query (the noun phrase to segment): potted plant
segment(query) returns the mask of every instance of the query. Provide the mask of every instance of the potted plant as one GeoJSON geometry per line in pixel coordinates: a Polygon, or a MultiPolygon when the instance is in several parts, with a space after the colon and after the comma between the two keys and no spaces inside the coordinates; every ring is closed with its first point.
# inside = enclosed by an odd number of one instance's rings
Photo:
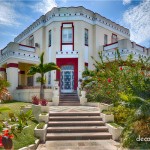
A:
{"type": "Polygon", "coordinates": [[[40,101],[38,97],[37,96],[33,96],[32,99],[32,108],[33,114],[36,120],[38,121],[39,119],[39,115],[41,112],[41,106],[39,105],[40,103],[40,101]]]}
{"type": "Polygon", "coordinates": [[[41,112],[47,112],[48,114],[49,110],[48,101],[46,99],[42,99],[40,100],[41,108],[41,112]]]}
{"type": "Polygon", "coordinates": [[[39,116],[39,120],[40,122],[44,122],[47,123],[49,118],[49,113],[45,112],[42,112],[39,116]]]}
{"type": "Polygon", "coordinates": [[[107,110],[103,110],[101,114],[102,119],[105,123],[110,122],[114,122],[114,116],[111,111],[107,110]]]}
{"type": "Polygon", "coordinates": [[[13,147],[13,141],[12,140],[14,136],[13,135],[8,129],[7,129],[3,130],[2,136],[1,134],[0,136],[0,147],[2,147],[6,150],[11,150],[13,147]]]}
{"type": "Polygon", "coordinates": [[[123,127],[120,126],[113,122],[111,123],[106,123],[106,125],[108,129],[110,134],[112,134],[112,136],[113,140],[117,140],[117,142],[120,138],[121,134],[123,130],[123,127]]]}
{"type": "Polygon", "coordinates": [[[39,138],[41,142],[45,142],[47,130],[47,124],[44,123],[46,122],[41,122],[35,127],[34,131],[35,137],[39,138]]]}

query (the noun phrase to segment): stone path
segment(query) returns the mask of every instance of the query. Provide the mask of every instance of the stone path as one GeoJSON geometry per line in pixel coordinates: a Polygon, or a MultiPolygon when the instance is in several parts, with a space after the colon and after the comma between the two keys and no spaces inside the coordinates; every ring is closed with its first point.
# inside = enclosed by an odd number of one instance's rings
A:
{"type": "MultiPolygon", "coordinates": [[[[38,150],[121,150],[120,145],[119,143],[112,140],[74,140],[70,141],[66,140],[68,141],[48,141],[44,144],[40,144],[37,149],[38,150]]],[[[98,108],[97,107],[83,106],[50,106],[50,113],[59,112],[93,112],[99,112],[98,108]]]]}

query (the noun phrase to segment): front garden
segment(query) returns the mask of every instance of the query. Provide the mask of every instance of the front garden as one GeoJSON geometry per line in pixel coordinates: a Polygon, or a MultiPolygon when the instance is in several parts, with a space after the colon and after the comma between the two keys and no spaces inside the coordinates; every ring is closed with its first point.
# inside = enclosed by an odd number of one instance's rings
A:
{"type": "MultiPolygon", "coordinates": [[[[18,149],[29,145],[34,143],[36,139],[34,136],[34,129],[37,124],[37,121],[33,120],[30,120],[29,119],[28,124],[25,129],[22,130],[22,132],[18,132],[20,131],[18,129],[16,136],[14,134],[12,138],[13,142],[13,145],[14,149],[18,149]]],[[[9,101],[5,103],[0,104],[0,108],[10,108],[7,111],[3,109],[3,111],[1,111],[0,118],[1,121],[2,119],[4,123],[6,121],[7,124],[8,120],[10,120],[10,116],[14,114],[16,116],[20,114],[20,108],[24,108],[23,107],[30,104],[31,106],[31,103],[18,102],[13,100],[14,101],[10,100],[12,101],[9,101]]],[[[13,124],[13,121],[10,121],[9,124],[13,124]]],[[[2,148],[0,148],[0,149],[4,149],[2,148]]],[[[19,128],[21,129],[21,127],[19,128]]]]}
{"type": "MultiPolygon", "coordinates": [[[[100,108],[102,112],[102,117],[105,122],[113,122],[107,125],[112,129],[108,130],[112,132],[113,125],[116,128],[121,128],[117,132],[122,134],[120,140],[123,147],[140,149],[149,148],[150,146],[150,73],[150,58],[141,59],[140,56],[138,61],[134,61],[132,55],[128,56],[127,60],[121,60],[120,54],[118,50],[116,50],[115,60],[113,62],[106,58],[107,62],[108,63],[104,62],[104,58],[101,53],[99,53],[100,61],[98,61],[93,58],[95,70],[90,70],[86,69],[83,73],[82,89],[86,89],[88,102],[100,102],[101,104],[100,108]],[[140,141],[139,137],[144,139],[140,141]],[[108,105],[111,107],[105,107],[108,105]]],[[[113,138],[115,139],[116,134],[113,138]]],[[[114,129],[114,133],[116,132],[114,129]]]]}

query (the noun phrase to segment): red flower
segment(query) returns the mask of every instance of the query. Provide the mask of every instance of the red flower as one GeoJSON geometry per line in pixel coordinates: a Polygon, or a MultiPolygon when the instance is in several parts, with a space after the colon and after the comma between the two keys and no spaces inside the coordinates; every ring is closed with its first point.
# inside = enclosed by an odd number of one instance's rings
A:
{"type": "Polygon", "coordinates": [[[9,138],[13,139],[14,137],[14,135],[12,134],[8,136],[10,137],[9,138]]]}
{"type": "Polygon", "coordinates": [[[14,139],[14,135],[10,133],[8,129],[4,130],[3,129],[3,133],[2,137],[5,136],[6,136],[12,139],[13,137],[14,139]]]}
{"type": "Polygon", "coordinates": [[[123,69],[121,66],[120,68],[121,72],[123,69]]]}
{"type": "Polygon", "coordinates": [[[107,82],[108,81],[110,84],[111,82],[111,78],[108,78],[107,82]]]}
{"type": "Polygon", "coordinates": [[[2,136],[0,134],[0,147],[3,147],[2,140],[2,136]]]}

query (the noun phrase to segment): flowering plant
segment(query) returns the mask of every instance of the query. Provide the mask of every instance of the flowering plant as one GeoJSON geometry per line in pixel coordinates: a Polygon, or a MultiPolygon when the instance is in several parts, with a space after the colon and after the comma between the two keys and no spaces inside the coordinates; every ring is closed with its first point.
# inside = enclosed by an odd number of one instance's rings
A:
{"type": "Polygon", "coordinates": [[[33,96],[32,99],[32,104],[39,105],[40,101],[38,97],[37,96],[33,96]]]}
{"type": "Polygon", "coordinates": [[[48,102],[46,99],[42,99],[41,98],[40,103],[42,106],[47,106],[48,102]]]}
{"type": "Polygon", "coordinates": [[[2,134],[0,136],[0,147],[2,147],[7,148],[5,147],[9,148],[7,147],[12,147],[12,140],[14,137],[15,136],[11,133],[12,132],[7,129],[4,129],[2,134]]]}

